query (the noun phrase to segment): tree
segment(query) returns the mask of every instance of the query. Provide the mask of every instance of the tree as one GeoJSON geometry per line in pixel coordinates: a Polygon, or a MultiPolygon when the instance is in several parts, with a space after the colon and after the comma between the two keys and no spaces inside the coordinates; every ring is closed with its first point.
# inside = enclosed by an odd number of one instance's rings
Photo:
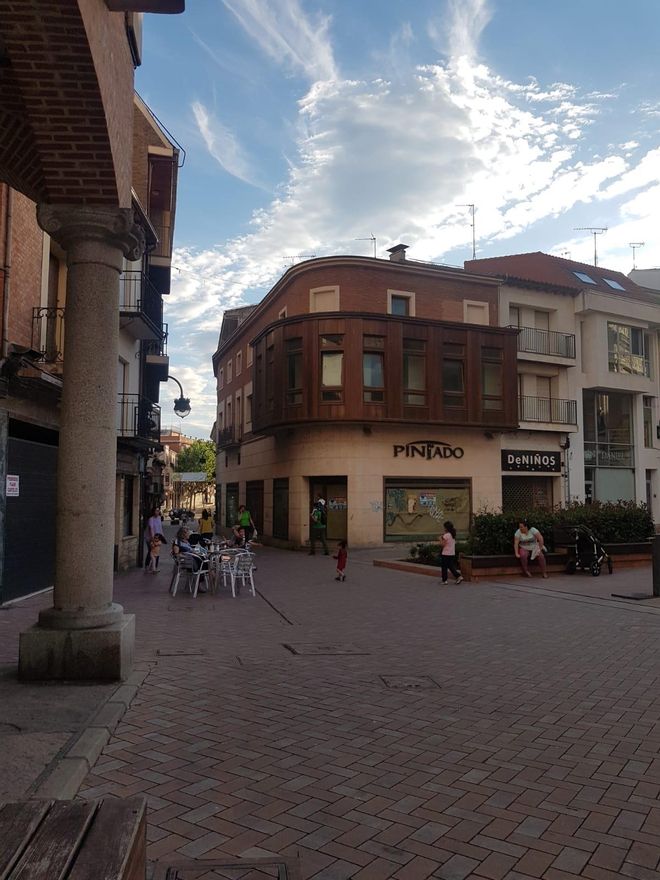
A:
{"type": "Polygon", "coordinates": [[[216,460],[215,444],[210,440],[195,440],[190,446],[184,447],[178,455],[175,470],[178,472],[206,472],[206,477],[208,482],[215,482],[216,460]]]}

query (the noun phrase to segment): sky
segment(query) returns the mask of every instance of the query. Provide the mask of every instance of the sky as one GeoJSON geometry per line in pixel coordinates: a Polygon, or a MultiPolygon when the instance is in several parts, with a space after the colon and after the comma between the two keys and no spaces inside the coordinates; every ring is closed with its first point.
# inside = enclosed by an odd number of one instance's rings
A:
{"type": "Polygon", "coordinates": [[[163,424],[208,439],[215,418],[216,388],[212,365],[224,309],[259,302],[289,265],[311,255],[357,254],[387,258],[386,248],[400,242],[409,245],[408,258],[459,266],[472,256],[471,204],[474,208],[477,258],[537,250],[593,263],[593,236],[577,227],[608,228],[598,239],[598,264],[627,273],[633,268],[631,242],[645,242],[636,252],[636,268],[660,267],[660,81],[657,58],[660,41],[660,4],[655,0],[544,0],[191,0],[182,16],[145,16],[143,62],[136,75],[136,88],[186,152],[179,178],[172,291],[165,304],[171,373],[181,381],[193,411],[184,423],[169,414],[178,390],[172,382],[162,389],[163,424]]]}

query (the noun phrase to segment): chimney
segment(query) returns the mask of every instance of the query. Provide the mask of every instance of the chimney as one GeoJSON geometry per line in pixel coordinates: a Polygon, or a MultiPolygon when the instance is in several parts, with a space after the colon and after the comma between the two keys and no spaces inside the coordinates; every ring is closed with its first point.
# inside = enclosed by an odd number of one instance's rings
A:
{"type": "Polygon", "coordinates": [[[402,244],[398,244],[393,247],[387,249],[390,256],[390,260],[397,262],[402,262],[406,260],[405,252],[409,246],[402,244]]]}

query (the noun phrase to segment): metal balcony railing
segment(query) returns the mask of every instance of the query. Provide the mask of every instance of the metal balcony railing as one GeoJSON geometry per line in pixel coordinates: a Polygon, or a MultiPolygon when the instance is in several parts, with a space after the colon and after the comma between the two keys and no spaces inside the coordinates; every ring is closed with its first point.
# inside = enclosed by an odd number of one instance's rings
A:
{"type": "Polygon", "coordinates": [[[551,398],[545,398],[526,396],[520,396],[518,400],[519,406],[519,421],[553,423],[565,425],[577,425],[577,402],[573,400],[567,400],[551,398]]]}
{"type": "Polygon", "coordinates": [[[158,242],[150,253],[154,256],[168,258],[172,256],[171,228],[170,224],[160,223],[151,218],[158,237],[158,242]]]}
{"type": "Polygon", "coordinates": [[[575,359],[575,335],[571,334],[514,325],[508,327],[519,330],[518,341],[518,351],[532,353],[564,357],[575,359]]]}
{"type": "Polygon", "coordinates": [[[162,298],[159,292],[144,273],[140,271],[129,270],[121,273],[120,278],[120,313],[124,315],[133,315],[147,319],[152,326],[160,330],[162,326],[162,298]]]}
{"type": "Polygon", "coordinates": [[[146,440],[158,443],[160,439],[161,411],[160,406],[137,394],[125,394],[119,393],[118,398],[117,429],[119,437],[146,440]]]}
{"type": "Polygon", "coordinates": [[[635,354],[628,352],[621,352],[613,350],[609,350],[608,355],[608,361],[609,371],[613,372],[650,377],[650,359],[642,355],[635,354]]]}
{"type": "Polygon", "coordinates": [[[65,312],[64,308],[54,307],[38,307],[33,309],[31,347],[36,351],[41,351],[44,363],[59,363],[63,362],[64,338],[64,318],[65,312]]]}
{"type": "Polygon", "coordinates": [[[228,426],[218,431],[217,445],[218,449],[226,448],[240,444],[241,440],[241,434],[235,426],[228,426]]]}
{"type": "Polygon", "coordinates": [[[162,327],[163,329],[161,338],[156,340],[142,340],[143,351],[146,356],[167,356],[168,332],[168,324],[163,322],[162,327]]]}

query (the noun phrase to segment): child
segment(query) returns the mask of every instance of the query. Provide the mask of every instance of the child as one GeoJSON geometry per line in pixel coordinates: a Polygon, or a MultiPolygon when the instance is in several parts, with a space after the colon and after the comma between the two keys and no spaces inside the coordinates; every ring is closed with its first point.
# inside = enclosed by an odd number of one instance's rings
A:
{"type": "Polygon", "coordinates": [[[347,560],[347,541],[340,541],[337,546],[337,553],[332,557],[337,560],[337,575],[335,580],[341,582],[345,581],[345,571],[347,560]]]}
{"type": "Polygon", "coordinates": [[[154,535],[149,544],[150,554],[150,558],[148,566],[148,570],[154,574],[158,572],[159,559],[161,542],[161,536],[157,534],[154,535]]]}
{"type": "Polygon", "coordinates": [[[449,569],[455,578],[455,583],[459,584],[464,581],[459,569],[456,567],[456,550],[455,545],[456,531],[451,521],[446,521],[443,525],[445,532],[440,538],[440,542],[442,547],[441,554],[442,584],[444,585],[448,584],[447,575],[449,569]]]}

